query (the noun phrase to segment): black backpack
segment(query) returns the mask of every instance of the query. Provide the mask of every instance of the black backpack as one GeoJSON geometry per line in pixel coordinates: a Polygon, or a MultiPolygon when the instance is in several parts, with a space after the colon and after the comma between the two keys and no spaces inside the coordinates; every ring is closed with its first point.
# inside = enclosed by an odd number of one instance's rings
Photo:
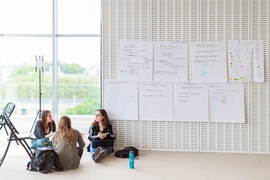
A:
{"type": "Polygon", "coordinates": [[[126,147],[122,150],[119,150],[115,152],[115,157],[122,158],[128,158],[129,156],[129,151],[133,151],[134,152],[134,156],[138,156],[139,154],[139,150],[136,148],[132,146],[128,147],[126,147]]]}
{"type": "Polygon", "coordinates": [[[59,161],[57,153],[54,151],[53,147],[49,146],[44,147],[35,149],[34,155],[33,155],[32,159],[28,162],[27,166],[27,170],[33,171],[37,171],[45,174],[46,173],[50,172],[53,169],[57,171],[61,171],[64,169],[62,169],[60,161],[59,161]]]}

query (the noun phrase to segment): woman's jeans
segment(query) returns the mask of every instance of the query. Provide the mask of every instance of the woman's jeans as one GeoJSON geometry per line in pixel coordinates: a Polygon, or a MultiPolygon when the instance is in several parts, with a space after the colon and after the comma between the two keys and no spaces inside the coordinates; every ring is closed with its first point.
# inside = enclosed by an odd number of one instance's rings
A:
{"type": "MultiPolygon", "coordinates": [[[[102,147],[101,146],[102,150],[106,150],[107,151],[107,155],[111,153],[112,153],[113,149],[112,147],[102,147]]],[[[93,148],[91,143],[90,147],[90,151],[93,155],[94,152],[95,154],[96,148],[93,148]]]]}

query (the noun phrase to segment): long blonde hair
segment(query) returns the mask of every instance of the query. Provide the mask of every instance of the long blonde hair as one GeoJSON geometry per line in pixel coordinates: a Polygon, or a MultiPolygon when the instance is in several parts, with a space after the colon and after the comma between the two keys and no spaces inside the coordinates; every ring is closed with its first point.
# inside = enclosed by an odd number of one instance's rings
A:
{"type": "Polygon", "coordinates": [[[68,116],[64,115],[60,118],[58,125],[58,130],[55,135],[56,136],[55,140],[56,139],[55,143],[57,143],[57,136],[58,138],[59,134],[62,134],[63,138],[63,139],[67,144],[70,148],[71,147],[73,143],[72,144],[73,128],[71,126],[71,120],[68,116]]]}

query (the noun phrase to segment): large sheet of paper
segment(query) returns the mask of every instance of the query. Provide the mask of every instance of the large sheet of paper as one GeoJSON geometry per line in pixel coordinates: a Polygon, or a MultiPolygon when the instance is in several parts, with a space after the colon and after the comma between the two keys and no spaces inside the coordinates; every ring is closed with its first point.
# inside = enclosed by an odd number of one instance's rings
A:
{"type": "Polygon", "coordinates": [[[104,108],[107,112],[109,116],[110,119],[121,120],[138,120],[138,83],[136,82],[119,81],[111,80],[104,80],[104,108]]]}
{"type": "Polygon", "coordinates": [[[243,41],[239,42],[235,40],[230,40],[232,41],[228,41],[228,48],[229,70],[229,81],[232,82],[264,82],[264,67],[263,46],[263,41],[256,40],[248,41],[243,41]]]}
{"type": "Polygon", "coordinates": [[[173,101],[173,92],[172,83],[154,83],[140,82],[139,85],[139,120],[156,120],[173,121],[173,107],[172,109],[173,101]]]}
{"type": "Polygon", "coordinates": [[[190,45],[190,58],[192,66],[192,83],[211,83],[228,82],[227,77],[226,51],[225,44],[224,42],[191,42],[190,45]]]}
{"type": "Polygon", "coordinates": [[[153,42],[151,41],[136,41],[120,40],[119,48],[118,79],[119,80],[124,80],[145,81],[152,81],[153,79],[153,42]]]}
{"type": "Polygon", "coordinates": [[[188,43],[176,42],[155,41],[154,44],[154,81],[161,82],[188,82],[188,43]]]}
{"type": "Polygon", "coordinates": [[[209,90],[210,112],[210,122],[232,122],[243,123],[245,122],[244,103],[244,87],[243,83],[226,83],[222,84],[213,84],[209,85],[209,90]]]}
{"type": "Polygon", "coordinates": [[[177,121],[184,121],[209,122],[209,110],[208,91],[208,85],[206,84],[197,84],[179,83],[175,83],[174,86],[174,120],[177,121]]]}

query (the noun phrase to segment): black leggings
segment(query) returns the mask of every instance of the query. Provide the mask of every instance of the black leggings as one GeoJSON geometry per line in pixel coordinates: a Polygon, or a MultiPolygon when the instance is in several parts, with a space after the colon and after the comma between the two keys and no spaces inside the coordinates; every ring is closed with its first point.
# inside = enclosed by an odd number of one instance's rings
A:
{"type": "Polygon", "coordinates": [[[80,158],[81,158],[83,153],[83,149],[79,147],[77,147],[77,153],[80,158]]]}

